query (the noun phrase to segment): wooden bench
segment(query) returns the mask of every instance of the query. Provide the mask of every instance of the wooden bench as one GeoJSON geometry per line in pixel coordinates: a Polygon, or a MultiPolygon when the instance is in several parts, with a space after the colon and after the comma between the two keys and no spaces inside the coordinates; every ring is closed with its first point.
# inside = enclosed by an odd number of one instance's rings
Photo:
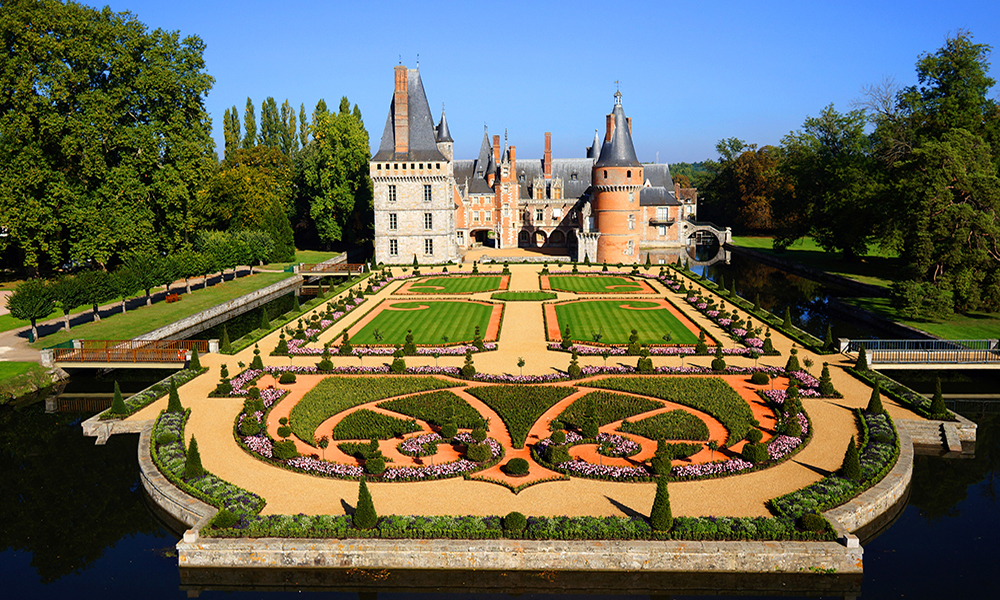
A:
{"type": "Polygon", "coordinates": [[[180,295],[175,293],[167,294],[166,299],[165,299],[167,303],[172,303],[177,302],[181,300],[181,296],[180,295]]]}

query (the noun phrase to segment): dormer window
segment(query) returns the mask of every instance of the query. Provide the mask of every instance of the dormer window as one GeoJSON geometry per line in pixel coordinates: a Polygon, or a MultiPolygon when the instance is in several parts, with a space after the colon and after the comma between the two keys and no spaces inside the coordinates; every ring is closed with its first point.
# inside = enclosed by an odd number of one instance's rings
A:
{"type": "Polygon", "coordinates": [[[574,172],[571,173],[571,180],[575,180],[574,181],[578,179],[578,173],[574,171],[574,172]]]}

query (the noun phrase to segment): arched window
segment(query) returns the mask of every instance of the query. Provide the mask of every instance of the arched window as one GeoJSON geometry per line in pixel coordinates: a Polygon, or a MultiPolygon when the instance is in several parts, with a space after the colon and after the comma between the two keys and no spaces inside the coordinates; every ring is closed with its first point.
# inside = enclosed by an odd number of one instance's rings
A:
{"type": "Polygon", "coordinates": [[[606,180],[607,178],[607,170],[604,170],[603,172],[603,176],[606,180]]]}
{"type": "Polygon", "coordinates": [[[631,170],[627,170],[627,178],[631,179],[631,170]]]}

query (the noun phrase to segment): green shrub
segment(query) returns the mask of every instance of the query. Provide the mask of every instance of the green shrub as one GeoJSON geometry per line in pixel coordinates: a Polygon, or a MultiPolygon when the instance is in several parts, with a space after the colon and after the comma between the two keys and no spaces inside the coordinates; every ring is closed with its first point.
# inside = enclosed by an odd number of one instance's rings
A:
{"type": "Polygon", "coordinates": [[[708,347],[706,342],[705,331],[702,329],[699,334],[699,340],[695,347],[695,354],[701,356],[708,355],[708,347]]]}
{"type": "Polygon", "coordinates": [[[568,447],[564,445],[551,444],[548,448],[548,456],[547,458],[549,462],[556,465],[573,460],[572,459],[568,447]]]}
{"type": "Polygon", "coordinates": [[[163,445],[168,444],[174,442],[178,439],[176,434],[172,432],[168,431],[163,431],[157,435],[156,440],[157,445],[163,445]]]}
{"type": "Polygon", "coordinates": [[[287,438],[291,436],[292,432],[292,428],[286,425],[282,425],[277,428],[277,435],[282,438],[287,438]]]}
{"type": "Polygon", "coordinates": [[[296,374],[289,372],[283,372],[280,376],[278,382],[281,384],[292,384],[296,383],[297,379],[296,374]]]}
{"type": "Polygon", "coordinates": [[[553,430],[562,429],[565,423],[581,429],[588,411],[592,408],[597,424],[601,426],[662,407],[661,403],[648,399],[605,391],[594,391],[586,394],[576,400],[553,420],[549,427],[553,430]]]}
{"type": "Polygon", "coordinates": [[[584,438],[593,439],[599,434],[599,427],[596,420],[592,417],[584,420],[581,432],[584,438]]]}
{"type": "Polygon", "coordinates": [[[768,459],[768,455],[766,447],[763,444],[747,442],[745,443],[741,452],[741,456],[747,461],[755,465],[764,462],[768,459]]]}
{"type": "Polygon", "coordinates": [[[555,430],[551,435],[551,439],[553,443],[558,444],[564,444],[566,438],[565,431],[561,430],[555,430]]]}
{"type": "Polygon", "coordinates": [[[763,436],[762,432],[758,429],[751,429],[746,433],[745,439],[751,443],[760,443],[763,436]]]}
{"type": "Polygon", "coordinates": [[[513,511],[506,515],[502,520],[502,525],[505,532],[517,534],[525,530],[527,526],[527,518],[520,512],[513,511]]]}
{"type": "Polygon", "coordinates": [[[786,306],[785,310],[784,317],[782,325],[782,329],[786,331],[791,331],[793,328],[790,312],[790,308],[786,306]]]}
{"type": "Polygon", "coordinates": [[[512,458],[503,466],[503,470],[508,474],[513,475],[526,475],[529,471],[529,464],[524,458],[512,458]]]}
{"type": "Polygon", "coordinates": [[[866,355],[866,351],[864,346],[862,346],[859,351],[857,359],[854,368],[861,371],[867,371],[869,368],[867,359],[866,355]]]}
{"type": "Polygon", "coordinates": [[[877,380],[873,389],[865,412],[872,414],[880,414],[885,412],[880,397],[881,394],[880,385],[877,380]]]}
{"type": "Polygon", "coordinates": [[[717,371],[724,371],[727,365],[723,357],[721,344],[716,346],[715,356],[711,364],[712,370],[717,371]]]}
{"type": "Polygon", "coordinates": [[[115,379],[114,384],[114,392],[112,404],[109,413],[116,415],[126,415],[128,412],[121,394],[118,382],[115,379]]]}
{"type": "Polygon", "coordinates": [[[192,349],[192,354],[187,368],[193,370],[201,370],[202,368],[197,347],[192,349]]]}
{"type": "Polygon", "coordinates": [[[458,430],[457,426],[453,423],[446,423],[441,427],[440,434],[443,438],[447,439],[451,439],[457,435],[458,430]]]}
{"type": "Polygon", "coordinates": [[[861,479],[861,469],[859,455],[854,437],[852,437],[845,453],[844,459],[840,471],[841,475],[846,478],[853,481],[857,481],[861,479]]]}
{"type": "Polygon", "coordinates": [[[481,443],[487,438],[487,432],[485,428],[481,427],[476,427],[471,431],[471,436],[476,442],[481,443]]]}
{"type": "Polygon", "coordinates": [[[833,386],[828,363],[824,363],[819,382],[818,390],[821,396],[830,397],[838,394],[833,386]]]}
{"type": "Polygon", "coordinates": [[[250,436],[257,435],[260,431],[261,427],[257,419],[250,416],[245,417],[240,425],[240,433],[244,436],[250,436]]]}
{"type": "Polygon", "coordinates": [[[467,349],[465,356],[465,361],[463,366],[460,371],[463,377],[468,378],[474,377],[476,373],[476,369],[474,365],[472,351],[467,349]]]}
{"type": "Polygon", "coordinates": [[[571,356],[571,361],[567,369],[567,375],[572,379],[576,379],[580,378],[582,374],[582,370],[578,363],[578,353],[576,349],[573,349],[571,356]]]}
{"type": "Polygon", "coordinates": [[[255,343],[253,352],[254,356],[250,364],[250,369],[255,369],[262,370],[264,367],[260,356],[260,352],[259,347],[255,343]]]}
{"type": "Polygon", "coordinates": [[[224,323],[223,327],[222,336],[220,344],[220,352],[228,354],[232,354],[232,348],[231,343],[226,325],[224,323]]]}
{"type": "Polygon", "coordinates": [[[773,343],[771,339],[771,333],[769,328],[765,331],[765,336],[764,343],[762,349],[765,354],[770,355],[774,354],[775,350],[774,351],[773,343]]]}
{"type": "Polygon", "coordinates": [[[800,528],[806,531],[819,532],[826,530],[829,524],[825,517],[817,513],[807,513],[799,517],[798,521],[800,528]]]}
{"type": "Polygon", "coordinates": [[[404,356],[417,356],[417,349],[413,337],[412,330],[407,330],[403,347],[403,352],[404,356]]]}
{"type": "Polygon", "coordinates": [[[770,378],[768,374],[763,372],[757,372],[752,375],[750,380],[752,384],[759,385],[765,385],[769,382],[770,378]]]}
{"type": "Polygon", "coordinates": [[[929,412],[934,418],[950,417],[950,414],[944,402],[941,386],[940,376],[935,379],[935,391],[930,403],[929,412]]]}
{"type": "Polygon", "coordinates": [[[786,363],[785,368],[786,372],[800,371],[801,367],[797,356],[798,350],[793,346],[790,351],[790,355],[786,363]]]}
{"type": "Polygon", "coordinates": [[[237,516],[227,508],[221,508],[212,519],[210,522],[210,526],[218,529],[226,529],[230,528],[236,524],[238,520],[237,516]]]}
{"type": "Polygon", "coordinates": [[[204,475],[205,471],[202,464],[196,440],[192,435],[187,451],[185,463],[184,474],[184,479],[192,479],[204,475]]]}
{"type": "Polygon", "coordinates": [[[168,405],[166,409],[167,412],[178,413],[183,413],[184,409],[180,402],[176,384],[173,378],[171,378],[170,383],[168,405]]]}
{"type": "Polygon", "coordinates": [[[800,422],[797,418],[792,418],[794,419],[789,419],[784,430],[784,434],[791,437],[802,437],[802,430],[800,422]]]}
{"type": "Polygon", "coordinates": [[[360,482],[358,499],[355,511],[351,521],[356,529],[372,529],[376,526],[378,519],[370,493],[364,480],[360,482]]]}
{"type": "Polygon", "coordinates": [[[282,440],[274,443],[273,446],[272,453],[275,458],[281,460],[286,460],[298,456],[297,448],[294,441],[290,440],[282,440]]]}
{"type": "Polygon", "coordinates": [[[383,474],[385,471],[386,467],[384,458],[380,456],[373,456],[365,461],[364,469],[366,473],[377,476],[383,474]]]}
{"type": "Polygon", "coordinates": [[[673,526],[673,519],[670,504],[667,478],[662,476],[657,479],[657,484],[656,493],[651,511],[650,519],[650,523],[654,531],[669,531],[673,526]]]}
{"type": "Polygon", "coordinates": [[[489,444],[481,443],[477,444],[473,444],[468,446],[466,453],[466,458],[471,461],[476,462],[484,462],[490,460],[492,457],[492,452],[489,444]]]}

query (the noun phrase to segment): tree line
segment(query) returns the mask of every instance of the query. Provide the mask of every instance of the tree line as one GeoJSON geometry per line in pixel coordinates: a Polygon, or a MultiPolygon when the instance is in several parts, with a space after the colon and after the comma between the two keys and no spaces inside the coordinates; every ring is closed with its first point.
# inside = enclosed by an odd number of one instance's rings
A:
{"type": "Polygon", "coordinates": [[[224,117],[225,152],[219,161],[203,101],[214,83],[202,60],[206,44],[199,38],[147,27],[133,15],[52,0],[3,0],[0,15],[0,35],[6,50],[0,53],[0,257],[7,266],[46,276],[74,264],[85,264],[111,272],[132,253],[171,254],[192,248],[198,231],[265,231],[274,243],[274,261],[292,260],[296,244],[313,247],[362,242],[371,237],[371,185],[367,175],[368,137],[358,108],[342,98],[339,112],[331,114],[321,100],[307,122],[303,105],[297,115],[287,101],[280,106],[270,97],[262,104],[259,133],[252,103],[248,99],[242,135],[235,106],[224,117]]]}
{"type": "Polygon", "coordinates": [[[828,105],[818,116],[806,118],[801,129],[785,135],[779,146],[760,146],[732,137],[717,144],[719,158],[703,163],[708,175],[701,178],[699,217],[729,225],[739,232],[774,235],[774,248],[781,250],[808,235],[827,251],[840,253],[848,260],[856,260],[876,246],[898,254],[906,265],[893,287],[894,302],[908,317],[924,316],[952,309],[959,311],[1000,310],[1000,107],[988,94],[996,81],[988,75],[990,46],[973,42],[971,33],[960,31],[935,52],[922,55],[916,63],[917,84],[901,88],[888,81],[868,87],[864,98],[846,113],[828,105]]]}
{"type": "Polygon", "coordinates": [[[219,272],[221,281],[224,270],[233,269],[234,275],[238,266],[263,264],[271,259],[276,247],[268,233],[244,230],[236,232],[202,232],[195,237],[193,246],[171,254],[134,253],[125,258],[122,264],[112,271],[97,269],[83,271],[76,275],[63,274],[48,281],[40,278],[29,279],[19,285],[7,300],[7,307],[15,318],[31,322],[31,340],[37,340],[37,320],[48,318],[58,307],[63,313],[64,329],[70,330],[69,314],[78,307],[90,306],[95,321],[100,321],[99,306],[116,298],[120,300],[122,312],[126,312],[126,299],[145,292],[146,305],[151,305],[151,293],[154,288],[166,285],[168,293],[170,284],[184,278],[186,292],[191,293],[191,278],[205,277],[204,287],[208,285],[209,275],[219,272]]]}

